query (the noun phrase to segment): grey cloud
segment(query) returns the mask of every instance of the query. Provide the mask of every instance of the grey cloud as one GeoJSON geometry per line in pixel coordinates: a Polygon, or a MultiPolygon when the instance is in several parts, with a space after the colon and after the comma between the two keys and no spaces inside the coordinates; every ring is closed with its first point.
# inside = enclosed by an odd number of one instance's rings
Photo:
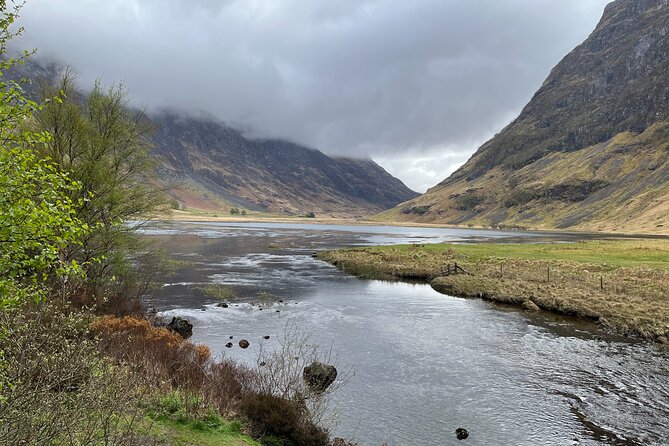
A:
{"type": "MultiPolygon", "coordinates": [[[[208,111],[223,120],[248,127],[261,135],[287,138],[335,154],[374,157],[411,185],[424,189],[425,181],[409,181],[421,170],[403,171],[396,159],[432,157],[443,170],[432,184],[441,180],[459,163],[437,162],[446,153],[457,153],[460,161],[517,114],[557,61],[588,35],[600,17],[607,0],[414,0],[409,2],[389,0],[270,0],[202,0],[186,2],[179,0],[30,0],[23,12],[22,23],[27,29],[21,45],[38,48],[41,55],[57,58],[74,66],[85,84],[100,76],[108,82],[124,79],[135,101],[151,108],[175,107],[188,112],[208,111]]],[[[433,179],[425,168],[423,177],[433,179]]]]}

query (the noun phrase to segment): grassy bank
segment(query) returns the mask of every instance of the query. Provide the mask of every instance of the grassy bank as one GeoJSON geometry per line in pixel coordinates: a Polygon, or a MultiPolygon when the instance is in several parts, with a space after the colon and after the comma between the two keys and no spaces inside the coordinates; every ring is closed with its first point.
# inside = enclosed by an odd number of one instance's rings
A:
{"type": "Polygon", "coordinates": [[[593,241],[565,244],[439,244],[372,247],[320,252],[318,257],[360,277],[391,280],[406,279],[429,282],[436,291],[462,297],[479,297],[498,302],[522,305],[529,310],[538,309],[595,320],[622,333],[663,340],[669,335],[669,240],[625,240],[621,241],[593,241]],[[456,263],[469,274],[444,275],[445,267],[456,263]]]}

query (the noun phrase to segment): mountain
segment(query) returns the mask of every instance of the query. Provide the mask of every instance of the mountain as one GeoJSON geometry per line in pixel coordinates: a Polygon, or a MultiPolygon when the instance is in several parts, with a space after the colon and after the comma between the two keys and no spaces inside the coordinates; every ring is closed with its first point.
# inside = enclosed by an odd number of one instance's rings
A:
{"type": "Polygon", "coordinates": [[[590,36],[559,63],[515,120],[485,144],[459,169],[425,194],[377,217],[381,219],[492,226],[669,232],[669,0],[617,0],[607,5],[601,20],[590,36]]]}
{"type": "MultiPolygon", "coordinates": [[[[168,193],[183,207],[227,212],[231,207],[289,215],[311,215],[338,217],[357,217],[382,211],[419,195],[370,159],[330,157],[317,150],[279,139],[254,139],[246,137],[242,132],[210,117],[193,117],[174,111],[149,114],[149,118],[156,124],[156,131],[152,138],[155,155],[161,159],[160,178],[169,188],[168,193]]],[[[41,81],[54,82],[64,67],[52,61],[31,58],[26,64],[14,67],[8,77],[14,79],[27,78],[39,81],[25,86],[31,97],[38,98],[37,86],[41,81]]],[[[78,92],[82,99],[85,93],[78,92]]]]}
{"type": "Polygon", "coordinates": [[[226,205],[239,206],[252,210],[297,215],[313,212],[318,215],[337,216],[359,216],[387,209],[418,195],[371,160],[330,157],[319,151],[278,139],[252,139],[244,136],[240,131],[212,118],[190,117],[173,113],[158,113],[150,117],[159,127],[153,139],[156,154],[165,162],[161,174],[174,179],[182,186],[172,192],[177,199],[189,207],[214,208],[226,205]]]}

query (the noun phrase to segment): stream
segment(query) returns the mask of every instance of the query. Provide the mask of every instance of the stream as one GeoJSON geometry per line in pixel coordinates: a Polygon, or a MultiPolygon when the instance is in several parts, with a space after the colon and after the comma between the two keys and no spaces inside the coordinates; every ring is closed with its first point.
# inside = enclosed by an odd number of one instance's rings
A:
{"type": "Polygon", "coordinates": [[[145,298],[163,317],[182,316],[194,323],[192,342],[207,344],[215,355],[254,365],[260,351],[276,349],[290,327],[299,327],[315,343],[332,353],[339,370],[350,371],[331,402],[333,436],[350,438],[366,446],[391,445],[669,445],[669,349],[613,335],[588,322],[555,315],[535,314],[479,300],[460,299],[435,292],[429,285],[358,279],[312,257],[314,251],[340,247],[406,243],[573,242],[590,236],[572,234],[430,228],[263,223],[208,223],[162,222],[145,227],[142,232],[163,247],[179,266],[162,287],[145,298]],[[200,288],[212,284],[227,285],[236,293],[228,308],[217,307],[220,300],[207,296],[200,288]],[[454,432],[459,426],[468,429],[470,438],[459,443],[454,432]],[[242,350],[236,343],[241,338],[249,340],[251,347],[242,350]],[[224,347],[233,335],[233,348],[224,347]]]}

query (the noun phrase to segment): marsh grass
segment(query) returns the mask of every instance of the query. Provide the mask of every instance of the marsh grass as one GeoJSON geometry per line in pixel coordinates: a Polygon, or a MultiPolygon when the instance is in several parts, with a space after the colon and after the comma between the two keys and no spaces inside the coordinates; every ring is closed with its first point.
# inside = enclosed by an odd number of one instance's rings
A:
{"type": "Polygon", "coordinates": [[[438,244],[389,246],[321,252],[318,257],[360,277],[389,280],[417,279],[429,282],[436,291],[463,297],[479,297],[499,302],[521,305],[531,301],[543,310],[595,320],[624,334],[653,338],[669,334],[669,240],[590,241],[575,243],[526,244],[438,244]],[[445,265],[456,262],[471,274],[443,276],[441,271],[445,265]]]}
{"type": "Polygon", "coordinates": [[[232,300],[236,298],[237,294],[235,290],[232,286],[228,285],[218,284],[209,284],[199,288],[200,291],[207,297],[214,298],[218,300],[232,300]]]}

